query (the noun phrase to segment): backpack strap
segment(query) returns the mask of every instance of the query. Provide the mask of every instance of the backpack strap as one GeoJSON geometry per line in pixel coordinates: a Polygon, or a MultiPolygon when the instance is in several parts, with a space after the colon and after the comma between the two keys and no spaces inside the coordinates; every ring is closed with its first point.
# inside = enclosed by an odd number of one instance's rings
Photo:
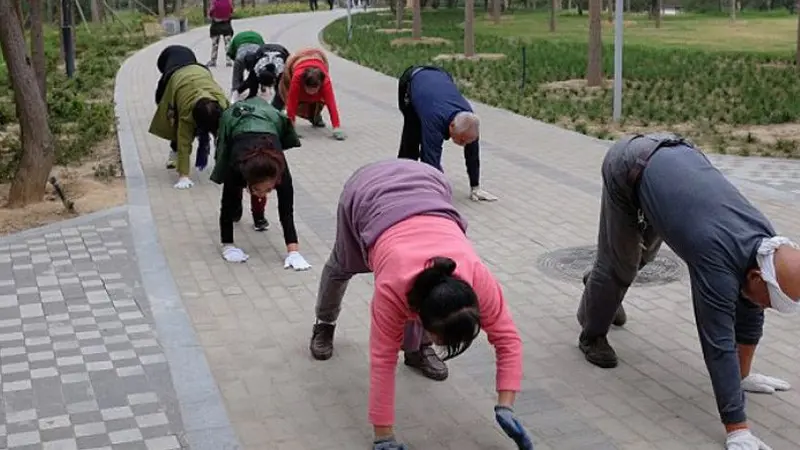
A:
{"type": "Polygon", "coordinates": [[[680,145],[689,145],[693,147],[692,144],[685,139],[675,134],[669,133],[654,133],[645,135],[639,134],[628,137],[629,142],[626,147],[635,152],[636,158],[634,165],[629,172],[627,178],[629,185],[634,186],[638,184],[642,173],[649,161],[656,152],[662,148],[680,145]]]}

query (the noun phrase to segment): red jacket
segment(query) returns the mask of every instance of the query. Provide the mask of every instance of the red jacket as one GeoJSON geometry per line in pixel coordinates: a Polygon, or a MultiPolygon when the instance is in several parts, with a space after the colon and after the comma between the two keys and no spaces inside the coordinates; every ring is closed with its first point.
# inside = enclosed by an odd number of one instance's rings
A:
{"type": "Polygon", "coordinates": [[[286,102],[286,109],[288,118],[294,123],[299,103],[316,103],[321,102],[328,108],[333,128],[340,128],[340,119],[333,89],[327,69],[322,61],[317,59],[310,59],[297,63],[292,69],[293,75],[290,84],[286,102]],[[305,91],[302,78],[304,70],[308,68],[319,68],[325,75],[325,79],[322,86],[316,94],[310,95],[305,91]]]}

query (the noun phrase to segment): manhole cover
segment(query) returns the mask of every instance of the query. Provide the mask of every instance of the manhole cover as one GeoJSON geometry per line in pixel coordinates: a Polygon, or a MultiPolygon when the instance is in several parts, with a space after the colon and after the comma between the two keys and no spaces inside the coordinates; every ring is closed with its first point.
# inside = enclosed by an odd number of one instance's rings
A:
{"type": "MultiPolygon", "coordinates": [[[[546,253],[539,258],[537,265],[540,270],[549,275],[570,281],[581,281],[585,271],[591,268],[595,259],[596,251],[595,245],[560,249],[546,253]]],[[[654,261],[648,264],[638,273],[633,285],[666,284],[681,279],[682,265],[678,258],[666,252],[662,249],[654,261]]]]}

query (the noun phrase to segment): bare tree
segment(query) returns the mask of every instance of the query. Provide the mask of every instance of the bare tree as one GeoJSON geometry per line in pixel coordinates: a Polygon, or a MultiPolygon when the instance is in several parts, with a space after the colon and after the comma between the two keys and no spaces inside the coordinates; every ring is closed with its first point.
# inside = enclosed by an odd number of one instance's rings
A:
{"type": "Polygon", "coordinates": [[[47,98],[47,92],[46,77],[47,71],[43,28],[44,14],[43,9],[44,5],[42,0],[29,0],[31,31],[31,57],[39,88],[42,97],[46,104],[47,98]]]}
{"type": "Polygon", "coordinates": [[[422,25],[421,8],[421,4],[420,0],[413,0],[413,10],[412,39],[422,39],[422,25]]]}
{"type": "Polygon", "coordinates": [[[551,3],[550,12],[549,31],[551,32],[555,32],[556,30],[556,10],[559,6],[559,4],[560,0],[552,0],[551,3]]]}
{"type": "Polygon", "coordinates": [[[464,34],[464,53],[465,57],[473,57],[475,53],[474,17],[475,13],[474,4],[475,6],[475,0],[465,0],[465,11],[464,34]]]}
{"type": "Polygon", "coordinates": [[[589,26],[588,49],[587,82],[587,86],[601,86],[603,76],[602,69],[602,28],[601,20],[602,0],[589,0],[589,26]]]}
{"type": "Polygon", "coordinates": [[[21,22],[15,12],[11,0],[0,0],[0,46],[8,68],[9,77],[13,88],[15,102],[18,108],[18,119],[21,129],[22,157],[11,185],[8,200],[8,207],[19,207],[42,200],[48,177],[53,165],[54,157],[53,138],[49,127],[46,105],[37,85],[37,81],[33,69],[26,61],[26,47],[21,22]]]}

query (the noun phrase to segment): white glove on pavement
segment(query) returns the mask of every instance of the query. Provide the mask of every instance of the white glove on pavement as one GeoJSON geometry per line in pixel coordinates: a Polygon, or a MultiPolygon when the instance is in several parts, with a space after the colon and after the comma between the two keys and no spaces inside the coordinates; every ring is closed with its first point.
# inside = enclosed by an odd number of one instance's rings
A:
{"type": "Polygon", "coordinates": [[[750,430],[745,429],[732,432],[727,435],[726,444],[726,450],[773,450],[762,441],[753,435],[750,430]]]}
{"type": "Polygon", "coordinates": [[[498,198],[492,194],[484,190],[479,187],[474,187],[476,188],[472,188],[470,195],[470,199],[477,202],[481,201],[485,201],[490,202],[498,200],[498,198]]]}
{"type": "Polygon", "coordinates": [[[311,268],[311,266],[300,253],[296,251],[291,251],[285,259],[284,268],[285,269],[293,268],[296,271],[303,271],[307,270],[311,268]]]}
{"type": "Polygon", "coordinates": [[[222,255],[225,260],[229,262],[236,263],[242,263],[248,260],[249,256],[240,249],[232,245],[225,245],[222,251],[222,255]]]}
{"type": "Polygon", "coordinates": [[[194,184],[192,180],[188,177],[182,176],[174,186],[175,189],[187,189],[192,188],[194,184]]]}
{"type": "Polygon", "coordinates": [[[772,394],[776,391],[785,391],[791,389],[791,385],[785,381],[777,378],[771,377],[756,373],[752,373],[741,381],[741,386],[743,390],[748,392],[772,394]]]}

